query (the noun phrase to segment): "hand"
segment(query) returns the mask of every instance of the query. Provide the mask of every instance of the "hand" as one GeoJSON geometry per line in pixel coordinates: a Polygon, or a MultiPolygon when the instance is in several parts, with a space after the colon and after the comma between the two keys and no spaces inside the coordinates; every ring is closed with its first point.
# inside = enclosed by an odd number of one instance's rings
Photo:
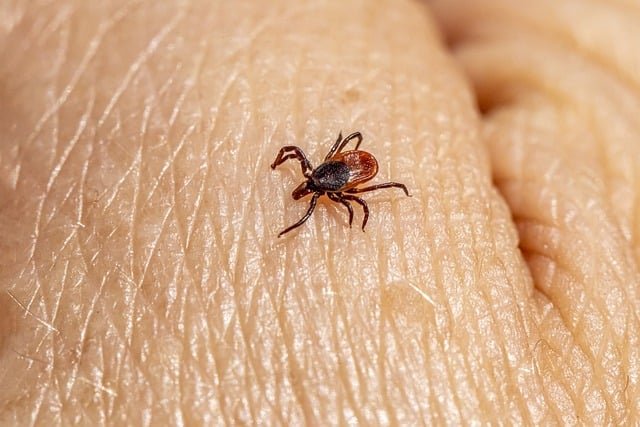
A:
{"type": "Polygon", "coordinates": [[[15,424],[346,424],[436,424],[504,420],[516,424],[634,424],[639,412],[639,165],[637,17],[619,5],[540,1],[333,2],[305,5],[298,2],[82,2],[16,2],[0,8],[0,234],[0,419],[15,424]],[[289,194],[302,179],[298,165],[269,167],[281,145],[301,146],[314,166],[320,162],[339,131],[363,133],[362,149],[374,154],[381,166],[375,182],[396,181],[406,184],[413,198],[389,191],[365,195],[371,214],[365,233],[349,227],[346,208],[323,198],[306,225],[278,240],[278,233],[305,213],[308,200],[293,201],[289,194]],[[440,30],[449,40],[451,51],[440,42],[440,30]]]}

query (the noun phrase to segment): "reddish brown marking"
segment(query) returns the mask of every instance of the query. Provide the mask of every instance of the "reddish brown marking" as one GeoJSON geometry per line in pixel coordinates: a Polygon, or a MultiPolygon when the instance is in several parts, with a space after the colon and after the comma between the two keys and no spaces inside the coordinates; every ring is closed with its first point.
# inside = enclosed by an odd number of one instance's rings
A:
{"type": "Polygon", "coordinates": [[[378,164],[374,156],[365,151],[353,150],[340,153],[332,157],[331,160],[345,163],[349,167],[350,173],[349,182],[339,191],[343,191],[354,187],[359,184],[363,183],[372,179],[378,173],[378,164]]]}

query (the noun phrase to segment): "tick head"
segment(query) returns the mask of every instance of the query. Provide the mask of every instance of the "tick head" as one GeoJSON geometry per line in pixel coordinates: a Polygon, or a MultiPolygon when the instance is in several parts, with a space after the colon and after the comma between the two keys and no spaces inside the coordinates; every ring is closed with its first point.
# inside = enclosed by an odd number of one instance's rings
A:
{"type": "Polygon", "coordinates": [[[308,188],[308,181],[305,181],[293,190],[292,195],[293,199],[296,200],[300,199],[309,194],[313,192],[312,190],[308,188]]]}

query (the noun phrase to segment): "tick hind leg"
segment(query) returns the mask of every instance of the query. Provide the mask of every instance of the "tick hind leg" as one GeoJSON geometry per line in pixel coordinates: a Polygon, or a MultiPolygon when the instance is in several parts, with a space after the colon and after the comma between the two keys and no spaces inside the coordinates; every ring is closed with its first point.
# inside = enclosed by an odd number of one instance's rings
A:
{"type": "Polygon", "coordinates": [[[303,151],[299,147],[295,146],[283,146],[280,150],[276,158],[272,164],[271,163],[271,168],[274,169],[279,165],[290,159],[296,159],[300,162],[302,170],[303,175],[307,177],[311,176],[312,168],[310,163],[303,151]]]}
{"type": "Polygon", "coordinates": [[[340,133],[336,141],[325,158],[325,161],[328,160],[335,155],[342,151],[343,148],[352,140],[357,138],[357,142],[354,150],[357,150],[361,143],[363,138],[360,132],[355,132],[345,137],[347,138],[342,139],[342,134],[340,133]]]}
{"type": "Polygon", "coordinates": [[[373,191],[380,189],[389,188],[395,187],[403,190],[407,196],[411,196],[408,191],[405,185],[400,183],[394,182],[388,182],[371,186],[362,188],[353,188],[345,191],[348,193],[355,194],[373,191]]]}
{"type": "Polygon", "coordinates": [[[354,214],[353,209],[351,205],[348,201],[344,199],[342,194],[338,193],[327,193],[327,196],[333,201],[342,204],[348,209],[349,215],[349,225],[351,228],[353,219],[354,214]]]}
{"type": "Polygon", "coordinates": [[[364,217],[362,225],[362,230],[364,231],[366,225],[369,217],[369,211],[368,206],[364,200],[358,197],[346,194],[341,194],[341,198],[344,200],[350,200],[355,202],[361,205],[363,209],[364,215],[364,217]]]}
{"type": "Polygon", "coordinates": [[[278,234],[278,238],[290,231],[300,226],[306,222],[311,215],[315,208],[319,197],[322,194],[318,193],[315,193],[312,198],[308,209],[304,216],[300,220],[294,224],[288,227],[278,234]]]}

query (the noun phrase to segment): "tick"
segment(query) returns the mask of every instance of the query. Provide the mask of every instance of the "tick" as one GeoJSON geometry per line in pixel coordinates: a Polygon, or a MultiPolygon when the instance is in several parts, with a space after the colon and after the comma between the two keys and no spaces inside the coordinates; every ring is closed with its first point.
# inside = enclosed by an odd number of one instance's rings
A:
{"type": "Polygon", "coordinates": [[[361,188],[357,186],[372,179],[378,173],[378,163],[374,156],[367,152],[358,150],[363,138],[360,132],[355,132],[343,139],[341,132],[322,163],[315,170],[300,147],[294,146],[285,146],[281,148],[275,160],[271,165],[272,170],[289,159],[295,159],[300,162],[303,175],[307,179],[292,191],[292,199],[297,200],[313,193],[308,210],[300,220],[279,233],[278,238],[306,222],[314,210],[320,196],[325,195],[334,202],[342,204],[347,208],[349,215],[349,224],[351,228],[354,213],[350,202],[354,202],[362,206],[364,214],[362,229],[364,231],[369,215],[369,210],[366,202],[353,194],[363,193],[385,188],[397,187],[403,190],[406,195],[410,196],[405,185],[397,182],[388,182],[361,188]],[[357,140],[354,150],[342,151],[351,140],[357,140]]]}

